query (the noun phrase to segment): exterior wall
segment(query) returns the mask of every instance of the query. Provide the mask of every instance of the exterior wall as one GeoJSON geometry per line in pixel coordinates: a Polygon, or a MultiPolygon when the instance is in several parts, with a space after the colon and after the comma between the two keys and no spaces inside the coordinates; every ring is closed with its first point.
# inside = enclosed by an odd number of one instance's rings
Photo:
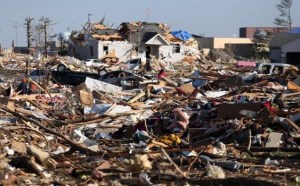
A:
{"type": "Polygon", "coordinates": [[[100,58],[100,59],[106,55],[105,51],[103,49],[104,46],[107,46],[109,51],[115,50],[116,55],[119,59],[121,61],[126,61],[130,56],[131,52],[135,47],[135,45],[127,42],[121,41],[113,41],[115,42],[107,41],[99,41],[98,50],[98,58],[100,58]]]}
{"type": "Polygon", "coordinates": [[[287,63],[287,53],[300,53],[300,39],[298,39],[296,40],[291,42],[285,45],[281,48],[271,48],[270,50],[270,54],[271,62],[274,63],[287,63]]]}
{"type": "Polygon", "coordinates": [[[74,47],[73,56],[81,60],[88,59],[97,59],[99,58],[97,48],[98,48],[98,44],[97,40],[91,39],[93,40],[88,40],[86,44],[81,46],[82,45],[77,45],[74,47]],[[91,55],[91,46],[93,50],[93,55],[91,55]]]}
{"type": "MultiPolygon", "coordinates": [[[[97,58],[101,59],[105,54],[103,47],[106,46],[108,47],[108,51],[115,50],[117,56],[120,60],[121,61],[127,61],[131,56],[131,51],[135,49],[136,46],[137,45],[122,41],[118,42],[118,41],[113,42],[109,41],[97,41],[95,44],[94,41],[90,42],[89,41],[89,45],[81,46],[76,49],[76,53],[75,57],[79,59],[97,58]],[[94,52],[94,57],[90,56],[90,46],[93,46],[94,52]]],[[[164,60],[168,62],[177,62],[181,61],[184,57],[186,52],[187,53],[199,53],[199,51],[198,50],[183,46],[180,46],[180,52],[178,53],[173,53],[173,45],[165,45],[161,46],[157,46],[155,49],[155,45],[152,50],[152,54],[158,54],[158,55],[160,59],[161,55],[166,58],[164,60]]],[[[139,52],[137,57],[145,57],[146,55],[146,45],[141,45],[138,52],[139,52]]]]}
{"type": "Polygon", "coordinates": [[[213,47],[214,38],[201,38],[197,39],[197,40],[199,44],[199,48],[201,49],[203,49],[207,48],[212,49],[213,47]]]}
{"type": "Polygon", "coordinates": [[[199,48],[202,49],[206,48],[213,49],[225,49],[226,45],[233,44],[251,44],[253,43],[251,39],[249,38],[200,38],[198,39],[199,43],[199,48]]]}
{"type": "Polygon", "coordinates": [[[238,56],[247,57],[251,57],[253,54],[253,44],[227,44],[225,45],[226,49],[228,47],[233,50],[234,55],[238,56]]]}
{"type": "Polygon", "coordinates": [[[296,39],[298,40],[295,40],[289,43],[282,47],[282,51],[283,53],[292,52],[300,52],[300,39],[296,39]]]}
{"type": "Polygon", "coordinates": [[[180,53],[173,53],[173,45],[164,45],[166,46],[161,46],[159,49],[159,53],[165,57],[165,59],[163,60],[170,62],[178,62],[182,60],[183,58],[183,54],[182,54],[184,51],[183,47],[180,47],[180,53]]]}
{"type": "Polygon", "coordinates": [[[182,61],[186,54],[193,54],[197,55],[200,54],[200,51],[197,49],[189,47],[182,45],[180,45],[180,52],[178,53],[174,53],[175,51],[173,49],[173,45],[168,45],[170,46],[161,46],[159,50],[160,52],[165,58],[164,60],[168,62],[178,62],[182,61]]]}
{"type": "Polygon", "coordinates": [[[272,63],[281,63],[282,61],[282,59],[281,48],[271,48],[270,51],[270,58],[272,63]]]}
{"type": "Polygon", "coordinates": [[[213,47],[213,49],[225,49],[226,44],[253,44],[252,39],[248,38],[214,38],[213,47]]]}
{"type": "Polygon", "coordinates": [[[287,63],[288,62],[287,59],[287,53],[300,53],[300,39],[297,39],[287,44],[282,47],[282,61],[283,63],[287,63]]]}

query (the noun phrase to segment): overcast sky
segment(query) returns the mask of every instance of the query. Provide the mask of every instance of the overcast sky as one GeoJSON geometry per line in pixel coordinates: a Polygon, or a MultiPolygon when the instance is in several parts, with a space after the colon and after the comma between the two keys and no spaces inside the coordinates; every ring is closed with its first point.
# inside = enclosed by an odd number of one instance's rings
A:
{"type": "MultiPolygon", "coordinates": [[[[117,27],[121,22],[143,21],[147,21],[147,9],[149,9],[150,13],[148,18],[149,22],[160,22],[165,23],[170,26],[172,31],[179,30],[185,30],[191,33],[217,37],[232,37],[239,36],[239,27],[274,26],[273,22],[275,17],[279,15],[279,12],[275,6],[280,0],[183,0],[92,0],[1,0],[0,11],[0,41],[2,48],[11,47],[12,40],[15,39],[15,46],[26,46],[26,39],[24,26],[15,29],[15,25],[24,23],[24,18],[29,17],[34,17],[36,23],[41,16],[49,17],[56,24],[52,26],[52,33],[66,32],[68,30],[80,30],[88,18],[88,14],[92,14],[90,17],[93,22],[100,21],[103,16],[107,17],[105,23],[117,27]]],[[[300,26],[300,0],[294,0],[292,11],[293,26],[300,26]]]]}

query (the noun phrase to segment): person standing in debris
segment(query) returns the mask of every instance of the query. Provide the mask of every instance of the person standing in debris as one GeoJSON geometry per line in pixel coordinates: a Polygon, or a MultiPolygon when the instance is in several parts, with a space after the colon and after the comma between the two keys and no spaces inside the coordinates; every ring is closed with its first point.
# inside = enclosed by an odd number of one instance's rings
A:
{"type": "Polygon", "coordinates": [[[38,93],[38,88],[34,83],[30,81],[29,83],[29,87],[28,94],[33,94],[38,93]]]}
{"type": "Polygon", "coordinates": [[[19,94],[28,94],[29,93],[29,89],[27,85],[27,79],[25,78],[23,78],[21,82],[18,86],[17,88],[17,92],[19,92],[19,94]]]}
{"type": "Polygon", "coordinates": [[[157,79],[161,79],[168,76],[167,75],[167,74],[164,69],[161,69],[157,76],[157,79]]]}
{"type": "Polygon", "coordinates": [[[195,88],[193,92],[192,91],[192,96],[195,97],[196,97],[198,93],[202,94],[205,98],[206,96],[204,92],[203,87],[207,84],[207,80],[205,80],[199,79],[200,73],[198,69],[197,71],[195,71],[191,77],[193,79],[192,84],[193,87],[195,88]]]}

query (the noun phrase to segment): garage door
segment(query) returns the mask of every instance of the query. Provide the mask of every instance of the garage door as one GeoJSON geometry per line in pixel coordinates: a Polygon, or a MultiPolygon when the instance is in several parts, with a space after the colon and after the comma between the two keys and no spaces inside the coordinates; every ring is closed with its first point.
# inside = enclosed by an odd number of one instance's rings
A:
{"type": "Polygon", "coordinates": [[[289,64],[296,65],[294,66],[299,66],[300,64],[300,52],[289,52],[291,53],[287,53],[286,56],[286,62],[289,64]]]}

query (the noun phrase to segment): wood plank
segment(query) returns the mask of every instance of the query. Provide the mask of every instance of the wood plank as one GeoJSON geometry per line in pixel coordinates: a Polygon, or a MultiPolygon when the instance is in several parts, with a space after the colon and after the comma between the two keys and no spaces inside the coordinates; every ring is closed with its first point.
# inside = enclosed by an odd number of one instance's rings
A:
{"type": "Polygon", "coordinates": [[[135,102],[139,99],[145,96],[145,92],[143,91],[141,92],[134,97],[130,100],[127,102],[130,104],[135,102]]]}

